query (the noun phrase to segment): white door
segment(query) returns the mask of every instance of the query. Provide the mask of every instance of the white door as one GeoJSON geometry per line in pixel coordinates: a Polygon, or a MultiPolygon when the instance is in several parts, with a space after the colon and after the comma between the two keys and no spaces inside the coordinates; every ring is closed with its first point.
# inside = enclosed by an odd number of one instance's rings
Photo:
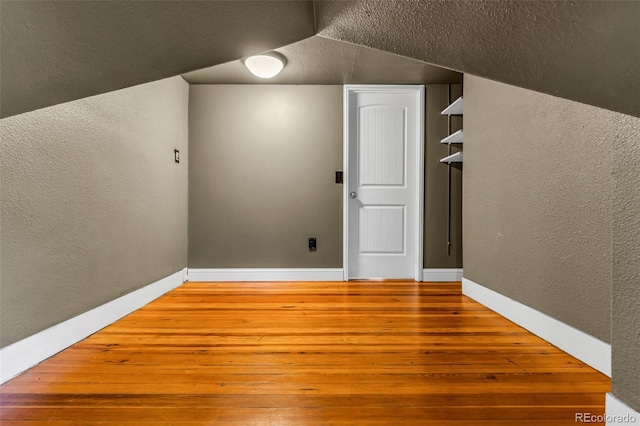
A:
{"type": "Polygon", "coordinates": [[[345,218],[345,279],[368,278],[422,279],[422,236],[424,93],[424,86],[349,86],[345,87],[345,218]]]}

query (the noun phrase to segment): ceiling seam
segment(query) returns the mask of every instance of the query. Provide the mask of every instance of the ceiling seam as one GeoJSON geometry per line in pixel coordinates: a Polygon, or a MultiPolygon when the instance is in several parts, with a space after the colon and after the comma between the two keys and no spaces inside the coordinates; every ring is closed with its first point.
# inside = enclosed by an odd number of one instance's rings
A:
{"type": "Polygon", "coordinates": [[[350,84],[353,82],[353,78],[359,54],[359,50],[356,50],[353,60],[353,62],[350,74],[348,78],[348,84],[350,84]]]}
{"type": "Polygon", "coordinates": [[[316,0],[312,0],[312,8],[313,18],[314,34],[317,35],[318,33],[317,15],[316,4],[316,0]]]}

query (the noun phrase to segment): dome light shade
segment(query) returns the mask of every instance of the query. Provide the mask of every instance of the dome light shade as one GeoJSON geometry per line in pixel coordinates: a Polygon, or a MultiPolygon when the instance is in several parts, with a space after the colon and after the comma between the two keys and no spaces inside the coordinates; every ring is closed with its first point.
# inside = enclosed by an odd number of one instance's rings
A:
{"type": "Polygon", "coordinates": [[[284,67],[284,61],[274,55],[267,55],[263,54],[261,55],[251,56],[244,61],[244,63],[251,73],[260,78],[271,78],[277,75],[284,67]]]}

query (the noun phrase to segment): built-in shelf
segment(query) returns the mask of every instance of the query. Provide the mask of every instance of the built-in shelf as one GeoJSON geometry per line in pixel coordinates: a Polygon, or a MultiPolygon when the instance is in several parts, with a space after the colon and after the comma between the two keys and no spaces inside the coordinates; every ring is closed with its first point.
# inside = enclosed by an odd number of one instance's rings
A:
{"type": "Polygon", "coordinates": [[[446,144],[453,143],[458,144],[462,144],[463,142],[463,130],[458,130],[458,131],[452,134],[441,140],[441,143],[446,144]]]}
{"type": "Polygon", "coordinates": [[[442,163],[462,163],[463,161],[463,152],[457,152],[453,154],[443,158],[439,161],[442,163]]]}
{"type": "Polygon", "coordinates": [[[452,168],[462,168],[463,156],[463,151],[452,153],[452,144],[463,144],[463,130],[461,129],[452,134],[452,116],[458,116],[462,117],[463,113],[463,100],[462,96],[451,103],[452,95],[452,85],[448,84],[448,94],[447,98],[450,103],[448,107],[441,111],[441,115],[447,116],[448,136],[441,140],[441,143],[447,145],[447,152],[449,155],[441,159],[440,162],[446,164],[448,169],[447,190],[447,255],[451,255],[452,241],[451,228],[452,230],[452,168]],[[455,163],[461,164],[456,167],[452,166],[455,163]]]}
{"type": "Polygon", "coordinates": [[[463,115],[463,99],[464,98],[460,97],[457,99],[441,112],[441,115],[463,115]]]}

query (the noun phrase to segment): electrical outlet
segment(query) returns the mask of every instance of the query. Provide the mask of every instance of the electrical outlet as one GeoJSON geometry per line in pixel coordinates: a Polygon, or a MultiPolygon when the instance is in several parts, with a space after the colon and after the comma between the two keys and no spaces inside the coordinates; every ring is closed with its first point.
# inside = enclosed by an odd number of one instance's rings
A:
{"type": "Polygon", "coordinates": [[[314,252],[317,251],[316,238],[311,237],[311,238],[308,239],[308,247],[310,252],[314,252]]]}

